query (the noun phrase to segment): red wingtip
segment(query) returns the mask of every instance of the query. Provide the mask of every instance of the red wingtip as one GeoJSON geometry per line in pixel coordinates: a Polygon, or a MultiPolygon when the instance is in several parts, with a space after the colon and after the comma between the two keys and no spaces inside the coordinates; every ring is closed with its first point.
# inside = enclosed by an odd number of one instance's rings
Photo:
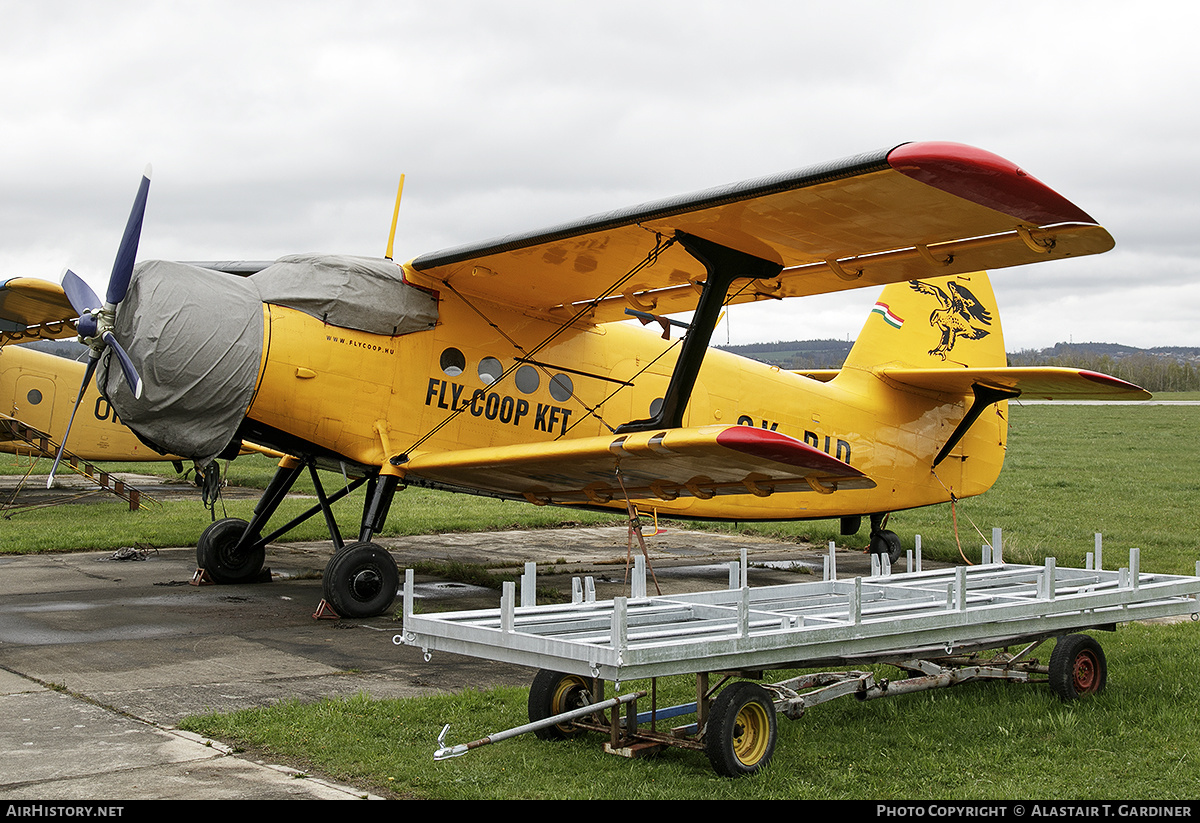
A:
{"type": "Polygon", "coordinates": [[[901,145],[889,153],[888,161],[893,168],[918,181],[979,204],[1014,216],[1024,221],[1042,226],[1060,223],[1097,223],[1087,213],[1008,160],[978,148],[951,142],[915,142],[901,145]]]}
{"type": "Polygon", "coordinates": [[[1090,381],[1112,388],[1133,392],[1139,392],[1148,393],[1145,389],[1134,384],[1109,375],[1080,369],[1079,373],[1081,377],[1090,381]]]}
{"type": "Polygon", "coordinates": [[[836,476],[847,477],[863,477],[862,472],[816,448],[783,434],[747,426],[733,426],[719,433],[717,437],[718,444],[735,451],[804,469],[823,471],[836,476]]]}

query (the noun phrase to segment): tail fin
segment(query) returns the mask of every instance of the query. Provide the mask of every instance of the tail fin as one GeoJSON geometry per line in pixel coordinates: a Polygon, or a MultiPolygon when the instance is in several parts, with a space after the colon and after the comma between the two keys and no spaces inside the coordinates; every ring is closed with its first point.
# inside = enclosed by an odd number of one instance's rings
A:
{"type": "Polygon", "coordinates": [[[999,316],[994,295],[986,273],[978,272],[931,279],[895,283],[885,287],[847,358],[843,369],[918,368],[1005,367],[1006,357],[999,316]]]}

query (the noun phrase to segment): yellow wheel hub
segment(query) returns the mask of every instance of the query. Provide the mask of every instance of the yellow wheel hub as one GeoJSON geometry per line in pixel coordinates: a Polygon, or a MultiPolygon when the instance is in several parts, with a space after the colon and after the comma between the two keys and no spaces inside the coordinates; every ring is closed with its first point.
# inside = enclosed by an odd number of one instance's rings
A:
{"type": "Polygon", "coordinates": [[[733,740],[733,752],[741,763],[747,766],[753,766],[762,760],[769,750],[770,738],[770,721],[766,710],[758,702],[750,702],[741,708],[736,716],[733,740]]]}

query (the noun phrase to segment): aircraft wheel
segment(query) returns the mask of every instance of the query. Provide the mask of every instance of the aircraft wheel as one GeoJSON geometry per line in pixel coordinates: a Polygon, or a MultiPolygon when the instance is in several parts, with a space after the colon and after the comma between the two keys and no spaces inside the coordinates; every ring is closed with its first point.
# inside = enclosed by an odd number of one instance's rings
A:
{"type": "Polygon", "coordinates": [[[1089,635],[1079,634],[1070,634],[1059,638],[1051,654],[1049,665],[1049,682],[1052,689],[1063,701],[1071,701],[1086,695],[1098,694],[1104,689],[1107,677],[1107,665],[1105,656],[1099,643],[1089,635]]]}
{"type": "MultiPolygon", "coordinates": [[[[593,684],[589,678],[545,670],[539,670],[532,683],[528,700],[528,718],[533,723],[592,703],[591,689],[593,684]]],[[[560,740],[574,736],[580,730],[569,723],[540,728],[534,731],[535,736],[543,740],[560,740]]]]}
{"type": "Polygon", "coordinates": [[[774,704],[768,692],[756,683],[741,680],[725,688],[712,703],[704,736],[705,750],[714,769],[721,776],[734,777],[751,774],[764,767],[772,757],[777,737],[777,722],[774,704]]]}
{"type": "Polygon", "coordinates": [[[889,530],[882,530],[871,535],[870,552],[876,554],[888,554],[890,563],[895,564],[899,560],[903,553],[900,539],[897,534],[889,530]]]}
{"type": "MultiPolygon", "coordinates": [[[[244,519],[226,518],[215,522],[206,528],[198,540],[196,554],[197,566],[206,570],[213,581],[222,584],[230,584],[247,582],[257,577],[261,571],[265,560],[265,545],[239,552],[233,552],[249,524],[244,519]]],[[[259,542],[259,535],[253,535],[254,543],[259,542]]]]}
{"type": "Polygon", "coordinates": [[[388,611],[395,599],[399,585],[399,572],[396,562],[386,550],[374,543],[351,543],[337,551],[326,566],[323,577],[323,592],[326,600],[340,616],[358,618],[376,616],[388,611]]]}

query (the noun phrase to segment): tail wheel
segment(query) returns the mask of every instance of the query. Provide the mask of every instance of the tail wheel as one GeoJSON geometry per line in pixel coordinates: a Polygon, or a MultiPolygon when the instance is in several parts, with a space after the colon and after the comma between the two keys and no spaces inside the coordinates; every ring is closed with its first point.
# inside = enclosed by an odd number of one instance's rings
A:
{"type": "MultiPolygon", "coordinates": [[[[528,714],[530,722],[537,722],[574,709],[583,707],[593,702],[591,691],[592,684],[589,678],[545,670],[539,670],[532,683],[528,700],[528,714]]],[[[535,730],[535,735],[541,740],[560,740],[576,735],[580,730],[569,723],[549,726],[535,730]]]]}
{"type": "Polygon", "coordinates": [[[334,555],[327,565],[323,577],[324,597],[338,615],[345,617],[360,618],[380,615],[388,610],[394,601],[399,587],[399,572],[395,561],[385,549],[373,543],[353,543],[345,546],[334,555]]]}
{"type": "Polygon", "coordinates": [[[889,562],[894,564],[901,558],[903,551],[900,539],[895,532],[888,530],[882,530],[872,534],[870,540],[870,552],[876,554],[885,554],[889,556],[889,562]]]}
{"type": "Polygon", "coordinates": [[[252,548],[235,551],[249,524],[243,520],[235,518],[226,518],[213,523],[205,529],[198,540],[196,554],[197,566],[207,571],[213,581],[220,584],[229,584],[249,582],[258,576],[262,569],[265,559],[265,546],[261,545],[257,534],[251,536],[252,548]]]}
{"type": "Polygon", "coordinates": [[[774,704],[766,690],[754,683],[744,681],[735,683],[724,689],[712,704],[704,736],[706,752],[715,771],[723,776],[734,777],[751,774],[762,768],[770,761],[776,744],[777,724],[774,704]]]}
{"type": "Polygon", "coordinates": [[[1089,635],[1071,634],[1059,639],[1051,654],[1049,665],[1049,680],[1051,688],[1065,702],[1087,695],[1099,694],[1105,687],[1107,676],[1107,665],[1105,656],[1099,643],[1089,635]]]}

